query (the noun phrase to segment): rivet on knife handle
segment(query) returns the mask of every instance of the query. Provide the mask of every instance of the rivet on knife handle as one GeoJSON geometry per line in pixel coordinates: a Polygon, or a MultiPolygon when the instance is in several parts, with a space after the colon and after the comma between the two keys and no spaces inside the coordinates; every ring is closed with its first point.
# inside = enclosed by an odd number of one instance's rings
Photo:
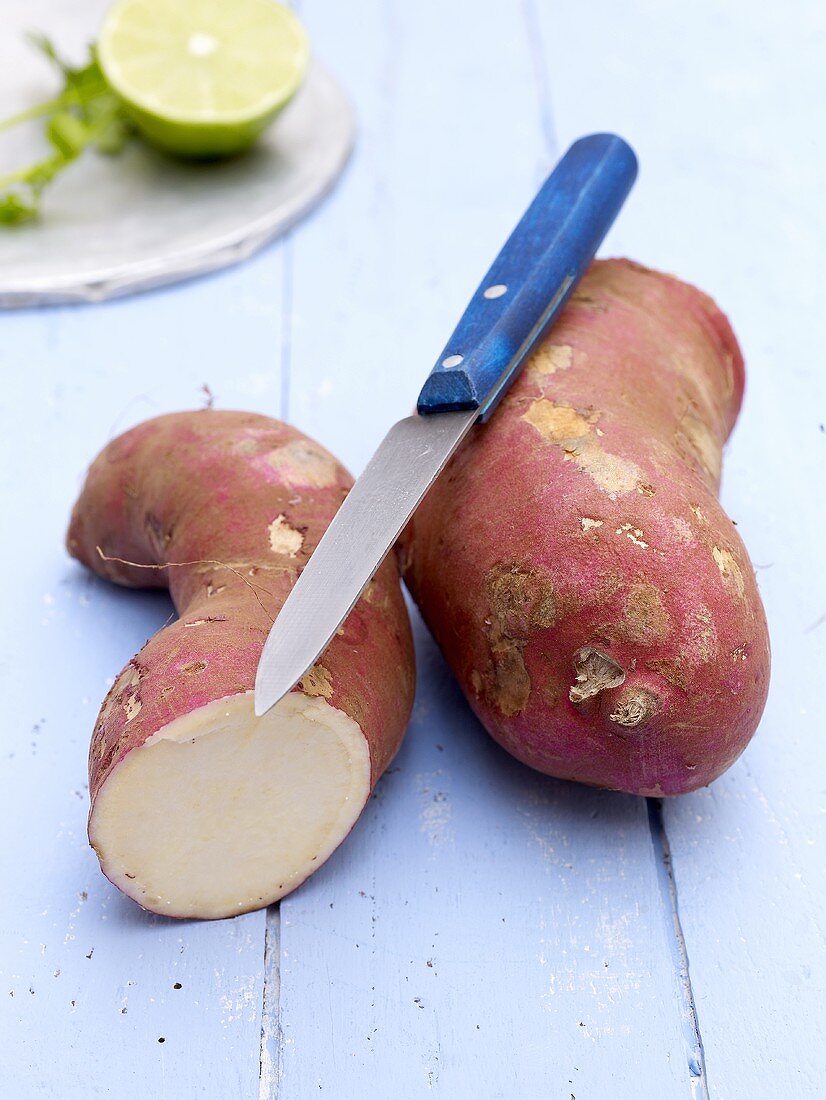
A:
{"type": "Polygon", "coordinates": [[[420,415],[478,408],[481,420],[486,420],[507,389],[531,349],[549,327],[594,256],[635,180],[638,165],[633,151],[619,136],[595,133],[574,143],[551,173],[480,284],[420,393],[417,409],[420,415]]]}

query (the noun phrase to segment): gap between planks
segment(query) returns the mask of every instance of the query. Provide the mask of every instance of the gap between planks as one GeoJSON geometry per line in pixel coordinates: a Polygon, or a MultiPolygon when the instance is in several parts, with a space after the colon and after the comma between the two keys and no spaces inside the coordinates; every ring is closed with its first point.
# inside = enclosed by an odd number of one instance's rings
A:
{"type": "Polygon", "coordinates": [[[276,904],[269,907],[266,912],[264,943],[264,965],[259,1064],[259,1081],[258,1100],[277,1100],[280,1090],[282,1047],[280,1021],[280,906],[276,904]]]}
{"type": "Polygon", "coordinates": [[[679,999],[686,1050],[686,1056],[692,1100],[710,1100],[708,1087],[704,1049],[691,980],[688,954],[679,914],[677,886],[674,875],[670,847],[663,815],[662,799],[646,798],[650,832],[655,857],[663,914],[667,921],[667,935],[671,950],[674,978],[679,999]]]}

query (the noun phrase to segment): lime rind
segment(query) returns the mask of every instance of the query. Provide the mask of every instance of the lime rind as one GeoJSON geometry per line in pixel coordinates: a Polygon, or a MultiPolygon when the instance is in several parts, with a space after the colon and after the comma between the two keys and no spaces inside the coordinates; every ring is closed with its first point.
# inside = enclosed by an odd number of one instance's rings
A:
{"type": "Polygon", "coordinates": [[[120,0],[106,16],[98,44],[98,57],[106,78],[148,140],[169,151],[189,156],[227,155],[248,146],[291,99],[303,81],[310,55],[307,35],[292,11],[273,0],[185,0],[120,0]]]}

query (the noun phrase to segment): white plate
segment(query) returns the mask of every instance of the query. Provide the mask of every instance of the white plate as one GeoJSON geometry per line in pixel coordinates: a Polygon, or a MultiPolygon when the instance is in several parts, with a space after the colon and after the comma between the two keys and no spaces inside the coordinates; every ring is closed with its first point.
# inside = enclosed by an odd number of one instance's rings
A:
{"type": "MultiPolygon", "coordinates": [[[[34,305],[101,300],[165,284],[226,266],[245,258],[291,226],[327,192],[343,168],[355,137],[353,111],[340,85],[315,61],[301,90],[252,151],[229,161],[197,164],[174,161],[134,140],[120,156],[110,158],[91,152],[80,158],[44,194],[41,220],[0,229],[0,307],[10,308],[34,305]]],[[[39,126],[27,124],[22,135],[4,135],[0,174],[35,157],[42,147],[39,126]]],[[[3,66],[2,84],[7,86],[18,67],[3,66]]],[[[7,60],[5,42],[0,48],[0,64],[7,60]]],[[[40,87],[41,98],[46,99],[51,89],[40,87]]],[[[38,73],[43,64],[35,57],[38,73]]]]}

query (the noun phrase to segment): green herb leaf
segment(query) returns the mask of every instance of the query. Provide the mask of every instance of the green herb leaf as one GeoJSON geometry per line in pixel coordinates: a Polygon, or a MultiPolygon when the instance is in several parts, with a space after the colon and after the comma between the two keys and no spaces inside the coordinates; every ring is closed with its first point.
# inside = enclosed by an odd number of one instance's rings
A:
{"type": "Polygon", "coordinates": [[[13,191],[9,191],[0,197],[0,224],[7,225],[13,225],[30,220],[37,215],[37,197],[32,201],[28,201],[19,194],[13,191]]]}
{"type": "Polygon", "coordinates": [[[101,153],[113,156],[122,150],[132,131],[131,124],[108,85],[97,62],[94,47],[90,47],[88,60],[83,66],[73,66],[60,55],[51,41],[43,34],[32,34],[30,40],[58,70],[64,82],[63,90],[57,96],[0,123],[0,131],[35,118],[45,118],[45,135],[53,151],[46,157],[24,168],[0,177],[0,224],[17,224],[38,217],[42,190],[63,170],[91,146],[101,153]]]}

